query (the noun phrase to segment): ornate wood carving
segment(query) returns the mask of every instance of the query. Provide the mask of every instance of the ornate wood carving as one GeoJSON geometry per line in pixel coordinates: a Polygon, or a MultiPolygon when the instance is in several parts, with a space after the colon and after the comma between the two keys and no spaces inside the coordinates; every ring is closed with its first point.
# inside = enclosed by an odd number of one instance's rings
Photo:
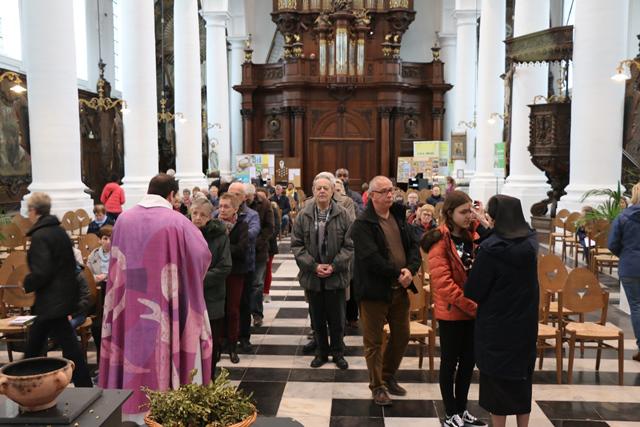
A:
{"type": "Polygon", "coordinates": [[[273,20],[285,37],[285,48],[289,53],[277,64],[244,63],[242,83],[234,88],[243,95],[243,108],[255,111],[253,118],[244,114],[244,152],[257,152],[261,150],[298,158],[302,167],[304,187],[308,189],[314,175],[323,170],[334,170],[338,165],[350,169],[352,185],[356,186],[378,174],[396,175],[397,156],[411,149],[413,139],[442,139],[443,94],[452,87],[443,80],[443,63],[439,61],[428,63],[403,62],[398,56],[403,34],[415,17],[412,0],[395,2],[393,9],[388,1],[372,3],[376,6],[370,9],[366,0],[358,11],[352,2],[314,2],[298,1],[294,8],[278,9],[278,1],[274,0],[273,20]],[[269,111],[276,106],[288,106],[291,123],[288,133],[282,116],[282,146],[276,144],[279,135],[266,125],[272,117],[269,111]],[[391,49],[386,57],[384,47],[391,49]],[[287,143],[287,134],[292,140],[287,143]]]}
{"type": "Polygon", "coordinates": [[[545,173],[553,190],[548,193],[548,199],[533,205],[530,212],[534,215],[539,216],[547,214],[547,205],[551,203],[551,216],[554,217],[558,200],[565,194],[564,190],[569,182],[570,156],[571,102],[554,102],[552,103],[530,105],[530,144],[528,149],[531,154],[533,164],[545,173]]]}
{"type": "Polygon", "coordinates": [[[572,59],[573,43],[573,26],[564,26],[560,27],[555,27],[506,40],[506,55],[508,59],[515,63],[532,63],[543,62],[568,61],[572,59]]]}
{"type": "MultiPolygon", "coordinates": [[[[631,79],[627,80],[625,91],[625,107],[623,143],[622,182],[629,190],[635,183],[640,182],[640,72],[637,67],[631,67],[631,79]]],[[[636,57],[640,61],[640,52],[636,57]]],[[[640,34],[638,38],[640,42],[640,34]]]]}

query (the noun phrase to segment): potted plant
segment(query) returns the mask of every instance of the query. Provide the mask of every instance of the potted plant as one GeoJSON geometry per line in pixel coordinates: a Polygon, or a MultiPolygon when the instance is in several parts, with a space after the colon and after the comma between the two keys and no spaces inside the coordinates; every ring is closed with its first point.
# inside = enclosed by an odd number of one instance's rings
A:
{"type": "MultiPolygon", "coordinates": [[[[228,379],[228,371],[222,369],[221,374],[208,385],[190,384],[182,385],[177,390],[157,391],[151,390],[146,387],[141,388],[150,402],[144,406],[150,410],[145,417],[145,423],[150,427],[247,427],[255,422],[257,413],[251,394],[247,395],[242,391],[231,385],[228,379]]],[[[191,382],[196,374],[195,369],[191,374],[191,382]]]]}
{"type": "Polygon", "coordinates": [[[624,197],[624,193],[619,182],[618,181],[617,190],[612,190],[607,188],[590,190],[583,195],[581,202],[583,202],[588,198],[594,196],[603,196],[607,198],[591,211],[586,213],[582,221],[584,223],[593,222],[599,220],[605,220],[612,222],[622,211],[625,207],[622,203],[627,201],[624,197]]]}

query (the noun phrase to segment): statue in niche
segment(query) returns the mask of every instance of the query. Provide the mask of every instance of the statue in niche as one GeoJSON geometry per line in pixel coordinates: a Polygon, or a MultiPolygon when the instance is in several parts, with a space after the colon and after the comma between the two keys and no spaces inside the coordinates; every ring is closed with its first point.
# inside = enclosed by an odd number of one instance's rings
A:
{"type": "Polygon", "coordinates": [[[208,158],[209,172],[215,171],[219,171],[219,164],[218,147],[219,143],[217,139],[211,136],[209,143],[209,151],[208,149],[209,154],[208,158]]]}
{"type": "Polygon", "coordinates": [[[343,11],[352,9],[352,0],[333,0],[333,11],[343,11]]]}

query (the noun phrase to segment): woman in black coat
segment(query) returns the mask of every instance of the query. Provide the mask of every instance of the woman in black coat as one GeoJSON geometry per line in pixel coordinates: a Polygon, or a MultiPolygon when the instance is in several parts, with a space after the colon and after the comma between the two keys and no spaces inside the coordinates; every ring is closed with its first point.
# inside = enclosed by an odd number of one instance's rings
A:
{"type": "Polygon", "coordinates": [[[479,304],[475,326],[475,344],[476,362],[480,372],[480,406],[490,412],[494,426],[505,426],[507,415],[516,415],[518,426],[528,426],[532,395],[532,377],[536,356],[538,317],[537,241],[536,234],[525,221],[519,199],[498,194],[490,199],[487,212],[494,223],[493,231],[481,244],[465,288],[465,296],[479,304]]]}

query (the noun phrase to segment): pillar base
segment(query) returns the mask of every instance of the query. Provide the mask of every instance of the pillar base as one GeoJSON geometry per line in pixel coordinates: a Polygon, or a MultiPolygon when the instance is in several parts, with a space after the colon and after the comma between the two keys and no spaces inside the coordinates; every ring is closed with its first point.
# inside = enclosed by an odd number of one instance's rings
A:
{"type": "Polygon", "coordinates": [[[93,216],[93,211],[94,203],[89,194],[85,193],[86,186],[82,182],[78,183],[46,183],[48,184],[33,183],[28,187],[29,193],[24,196],[21,205],[20,213],[26,217],[28,214],[27,203],[31,193],[38,192],[43,192],[48,194],[51,198],[52,202],[51,213],[61,219],[66,212],[79,209],[83,209],[91,216],[93,216]]]}
{"type": "MultiPolygon", "coordinates": [[[[611,184],[587,184],[569,185],[565,190],[567,194],[561,198],[558,204],[558,210],[562,209],[566,209],[572,212],[577,212],[581,210],[583,206],[590,206],[595,207],[605,201],[608,198],[604,196],[592,196],[582,201],[584,194],[591,190],[608,188],[613,189],[617,189],[617,183],[611,184]]],[[[625,187],[620,187],[623,192],[625,187]]]]}
{"type": "Polygon", "coordinates": [[[543,175],[519,175],[508,177],[501,193],[520,199],[525,219],[529,220],[531,216],[530,210],[533,204],[547,198],[547,193],[551,188],[543,175]]]}
{"type": "Polygon", "coordinates": [[[175,177],[179,182],[180,190],[187,189],[191,190],[194,187],[198,187],[202,190],[208,189],[209,182],[205,176],[201,173],[187,173],[183,174],[177,173],[175,177]]]}
{"type": "Polygon", "coordinates": [[[124,176],[122,187],[125,193],[125,199],[126,201],[123,207],[124,209],[128,209],[134,206],[141,201],[142,198],[147,194],[149,183],[153,176],[145,177],[130,177],[124,176]]]}
{"type": "Polygon", "coordinates": [[[469,189],[469,194],[472,199],[481,201],[485,205],[492,196],[499,194],[504,184],[503,179],[490,173],[478,173],[470,180],[469,189]]]}

